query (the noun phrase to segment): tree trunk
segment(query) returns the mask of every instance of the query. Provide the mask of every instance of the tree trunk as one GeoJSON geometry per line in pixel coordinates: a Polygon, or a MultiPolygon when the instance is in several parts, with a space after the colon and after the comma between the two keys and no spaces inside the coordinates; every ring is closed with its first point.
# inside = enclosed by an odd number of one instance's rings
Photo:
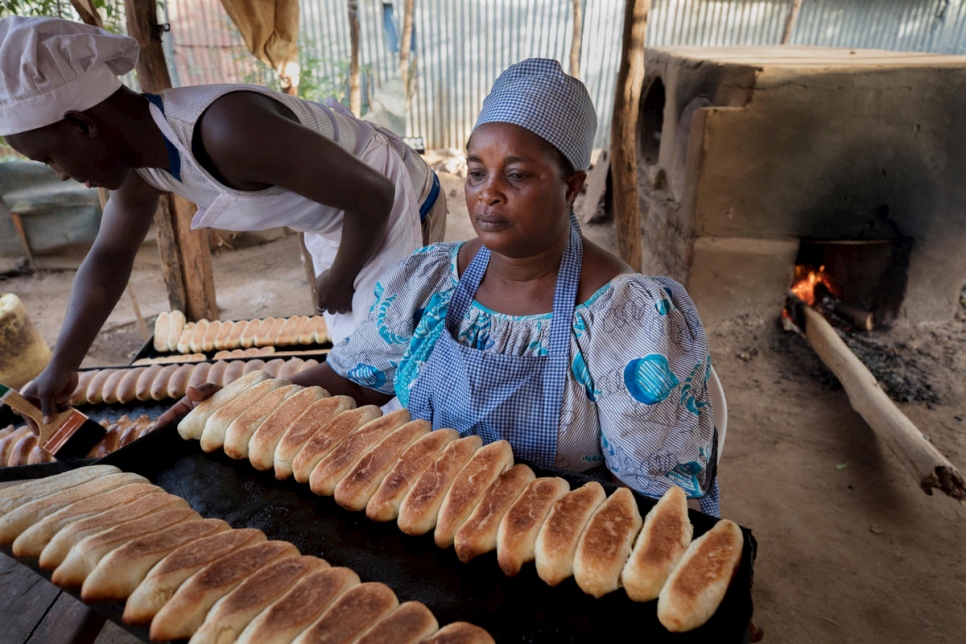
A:
{"type": "MultiPolygon", "coordinates": [[[[209,246],[206,231],[191,231],[190,222],[196,209],[195,205],[180,196],[170,194],[162,196],[155,222],[163,272],[171,308],[183,311],[188,320],[195,321],[204,318],[215,321],[219,315],[216,302],[209,246]]],[[[156,0],[125,0],[128,33],[138,41],[140,54],[136,69],[142,91],[158,92],[171,87],[170,76],[165,62],[157,16],[156,0]]]]}
{"type": "Polygon", "coordinates": [[[410,50],[411,50],[414,0],[405,0],[404,7],[404,13],[400,46],[399,69],[406,95],[408,106],[408,100],[411,94],[410,77],[411,73],[410,50]]]}
{"type": "Polygon", "coordinates": [[[361,115],[361,96],[359,66],[359,37],[358,0],[348,0],[348,13],[350,32],[350,45],[351,49],[350,68],[350,109],[357,117],[361,115]]]}
{"type": "Polygon", "coordinates": [[[650,0],[625,0],[625,6],[621,61],[617,81],[613,113],[611,137],[611,171],[619,254],[636,272],[641,270],[641,233],[637,179],[637,161],[636,152],[637,124],[640,98],[644,75],[644,45],[650,0]]]}
{"type": "Polygon", "coordinates": [[[782,37],[781,44],[788,44],[794,29],[802,4],[802,0],[792,0],[792,2],[787,15],[782,37]]]}
{"type": "Polygon", "coordinates": [[[573,12],[574,16],[573,25],[572,43],[570,51],[570,74],[575,78],[580,78],[579,66],[582,36],[582,0],[573,0],[573,12]]]}
{"type": "Polygon", "coordinates": [[[98,27],[103,29],[103,21],[97,9],[94,5],[93,0],[70,0],[71,4],[82,20],[86,24],[98,27]]]}

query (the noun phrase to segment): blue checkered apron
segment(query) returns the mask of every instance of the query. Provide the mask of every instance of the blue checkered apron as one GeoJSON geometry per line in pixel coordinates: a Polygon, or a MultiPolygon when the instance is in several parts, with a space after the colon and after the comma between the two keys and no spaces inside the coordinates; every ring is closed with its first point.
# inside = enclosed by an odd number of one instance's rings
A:
{"type": "Polygon", "coordinates": [[[442,333],[412,388],[408,408],[412,417],[431,421],[434,430],[447,427],[457,429],[461,436],[478,434],[486,444],[500,439],[510,441],[516,460],[543,466],[553,466],[555,461],[559,420],[569,361],[570,338],[582,258],[582,246],[577,226],[573,219],[569,241],[562,258],[554,294],[553,309],[547,356],[516,356],[494,353],[465,346],[456,341],[460,325],[474,297],[488,265],[489,250],[482,246],[459,281],[449,305],[446,318],[447,333],[442,333]]]}

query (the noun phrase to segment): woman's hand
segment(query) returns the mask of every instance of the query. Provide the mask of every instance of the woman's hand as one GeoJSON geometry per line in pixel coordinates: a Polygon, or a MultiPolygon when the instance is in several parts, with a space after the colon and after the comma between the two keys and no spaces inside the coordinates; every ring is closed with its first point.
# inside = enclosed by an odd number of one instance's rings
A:
{"type": "Polygon", "coordinates": [[[195,387],[188,387],[185,393],[185,396],[158,417],[150,427],[149,432],[153,430],[178,421],[192,410],[201,402],[205,400],[222,388],[214,383],[206,383],[195,387]]]}
{"type": "Polygon", "coordinates": [[[342,313],[349,313],[352,309],[352,299],[354,295],[354,276],[347,276],[333,269],[321,273],[316,279],[317,307],[320,312],[327,312],[331,314],[342,313]]]}
{"type": "Polygon", "coordinates": [[[51,364],[34,380],[26,385],[21,393],[26,399],[42,410],[45,422],[49,422],[54,415],[69,408],[71,396],[78,383],[78,375],[76,371],[60,369],[51,364]]]}

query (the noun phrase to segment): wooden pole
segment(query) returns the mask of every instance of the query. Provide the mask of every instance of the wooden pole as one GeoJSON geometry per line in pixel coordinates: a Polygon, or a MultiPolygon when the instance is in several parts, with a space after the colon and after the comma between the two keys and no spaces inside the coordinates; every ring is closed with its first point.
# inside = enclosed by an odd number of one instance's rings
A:
{"type": "Polygon", "coordinates": [[[800,312],[804,318],[805,337],[822,361],[835,375],[845,389],[852,407],[890,448],[910,473],[915,477],[923,491],[931,495],[934,487],[966,505],[966,484],[960,472],[927,440],[916,426],[904,415],[879,386],[874,376],[848,348],[829,323],[817,311],[802,303],[800,312]]]}
{"type": "MultiPolygon", "coordinates": [[[[195,321],[204,318],[215,321],[219,316],[216,300],[208,239],[205,230],[192,231],[189,224],[197,206],[177,195],[170,194],[162,196],[155,220],[164,276],[171,308],[183,311],[188,320],[195,321]]],[[[158,92],[172,87],[163,52],[157,16],[156,0],[125,0],[128,33],[138,41],[140,54],[136,69],[141,89],[147,92],[158,92]]]]}
{"type": "Polygon", "coordinates": [[[348,0],[348,13],[350,32],[350,46],[351,50],[350,59],[350,109],[356,117],[361,116],[361,96],[359,66],[359,43],[360,31],[358,15],[358,0],[348,0]]]}
{"type": "Polygon", "coordinates": [[[619,255],[636,271],[641,271],[641,233],[637,179],[637,160],[636,155],[637,123],[641,91],[644,78],[644,46],[650,0],[625,0],[624,21],[621,58],[614,104],[611,135],[611,174],[613,186],[616,229],[619,255]]]}
{"type": "Polygon", "coordinates": [[[98,27],[103,29],[103,21],[93,1],[94,0],[70,0],[71,4],[84,23],[98,27]]]}
{"type": "Polygon", "coordinates": [[[582,40],[582,0],[573,0],[573,23],[572,42],[570,52],[570,75],[579,80],[580,74],[579,65],[582,40]]]}
{"type": "Polygon", "coordinates": [[[802,4],[802,0],[792,0],[792,2],[787,15],[782,35],[781,44],[788,44],[794,29],[802,4]]]}
{"type": "Polygon", "coordinates": [[[405,0],[402,30],[400,45],[399,68],[407,100],[407,105],[411,93],[410,78],[411,66],[410,57],[410,53],[412,42],[412,31],[414,4],[414,0],[405,0]]]}

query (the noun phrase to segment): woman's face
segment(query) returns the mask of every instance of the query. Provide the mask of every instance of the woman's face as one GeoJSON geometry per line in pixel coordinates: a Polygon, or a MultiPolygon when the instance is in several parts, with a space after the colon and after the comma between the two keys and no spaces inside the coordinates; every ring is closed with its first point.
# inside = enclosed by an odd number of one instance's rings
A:
{"type": "Polygon", "coordinates": [[[63,120],[55,124],[20,134],[11,135],[5,138],[8,144],[27,158],[44,163],[57,173],[62,181],[73,179],[90,187],[101,187],[113,190],[120,188],[127,176],[128,168],[114,146],[96,136],[92,136],[76,124],[63,120]]]}
{"type": "Polygon", "coordinates": [[[558,154],[551,145],[525,128],[505,123],[487,123],[476,128],[468,144],[465,189],[467,207],[473,228],[484,245],[493,252],[516,258],[530,257],[565,239],[569,232],[569,210],[586,174],[581,172],[565,178],[558,154]]]}

